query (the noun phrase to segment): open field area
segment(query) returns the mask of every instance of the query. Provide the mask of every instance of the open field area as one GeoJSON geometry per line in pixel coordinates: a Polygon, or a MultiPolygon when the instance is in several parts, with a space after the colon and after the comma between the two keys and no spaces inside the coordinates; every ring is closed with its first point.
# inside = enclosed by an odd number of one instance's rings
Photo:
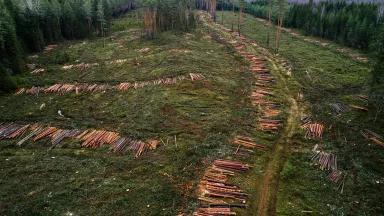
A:
{"type": "Polygon", "coordinates": [[[248,14],[239,19],[239,13],[217,12],[216,24],[205,11],[194,11],[195,27],[187,30],[164,30],[149,39],[139,12],[132,11],[112,21],[109,36],[78,40],[68,40],[48,46],[41,52],[33,53],[25,59],[29,71],[13,75],[19,90],[0,95],[0,215],[154,215],[202,216],[251,215],[381,215],[384,211],[384,150],[382,145],[384,132],[384,119],[370,109],[367,99],[372,81],[372,66],[361,53],[326,40],[305,36],[289,30],[282,32],[279,53],[275,55],[275,27],[271,30],[265,22],[248,14]],[[242,20],[240,35],[235,23],[242,20]],[[268,31],[271,37],[267,43],[268,31]],[[363,56],[363,61],[355,56],[363,56]]]}

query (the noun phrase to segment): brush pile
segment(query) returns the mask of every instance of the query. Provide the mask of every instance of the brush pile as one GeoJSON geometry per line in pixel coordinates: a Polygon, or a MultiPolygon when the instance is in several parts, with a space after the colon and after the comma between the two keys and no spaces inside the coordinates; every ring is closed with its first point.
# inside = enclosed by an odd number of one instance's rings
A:
{"type": "Polygon", "coordinates": [[[329,104],[332,110],[336,115],[340,115],[341,114],[349,111],[350,110],[349,107],[341,103],[331,103],[329,104]]]}
{"type": "Polygon", "coordinates": [[[22,88],[16,91],[15,95],[28,94],[36,95],[40,93],[55,93],[59,94],[70,93],[74,92],[77,94],[81,92],[93,93],[98,92],[103,92],[109,90],[126,91],[130,89],[136,89],[143,88],[148,86],[167,85],[171,85],[175,84],[180,81],[189,80],[194,81],[201,80],[205,78],[202,74],[190,73],[187,75],[181,75],[176,77],[168,78],[163,78],[151,81],[145,81],[129,83],[121,83],[117,85],[101,84],[55,84],[49,87],[42,87],[22,88]]]}
{"type": "Polygon", "coordinates": [[[155,140],[150,140],[149,142],[145,142],[127,137],[122,137],[119,133],[103,130],[87,130],[83,131],[76,129],[69,130],[56,128],[57,127],[46,126],[37,123],[24,125],[15,123],[2,123],[0,126],[0,140],[7,139],[13,139],[24,136],[17,144],[19,146],[29,140],[36,142],[47,137],[51,140],[52,148],[56,147],[65,139],[69,138],[81,142],[81,147],[88,148],[99,148],[106,145],[110,146],[110,150],[115,153],[124,153],[131,150],[137,159],[138,157],[148,150],[155,149],[159,142],[155,140]]]}
{"type": "Polygon", "coordinates": [[[235,213],[231,211],[231,207],[238,207],[245,208],[245,205],[248,194],[244,193],[238,186],[228,183],[229,176],[233,176],[239,172],[245,172],[251,168],[248,164],[244,164],[240,162],[228,160],[215,160],[211,166],[207,168],[202,179],[199,184],[199,189],[198,193],[201,204],[210,206],[207,208],[203,207],[197,209],[194,213],[195,216],[202,215],[234,215],[235,213]]]}
{"type": "Polygon", "coordinates": [[[384,147],[384,141],[383,137],[378,134],[367,129],[365,129],[361,131],[362,136],[368,140],[372,141],[374,143],[383,147],[384,147]]]}
{"type": "Polygon", "coordinates": [[[235,145],[237,145],[237,148],[235,154],[240,154],[244,155],[244,153],[241,153],[241,149],[242,150],[249,152],[253,152],[254,149],[266,150],[266,145],[256,144],[252,138],[244,136],[236,136],[232,143],[235,145]]]}

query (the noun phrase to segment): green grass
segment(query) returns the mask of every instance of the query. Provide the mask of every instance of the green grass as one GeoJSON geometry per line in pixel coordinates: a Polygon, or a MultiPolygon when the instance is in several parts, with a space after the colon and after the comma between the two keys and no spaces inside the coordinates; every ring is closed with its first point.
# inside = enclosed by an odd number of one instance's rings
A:
{"type": "MultiPolygon", "coordinates": [[[[247,69],[248,65],[229,47],[217,42],[219,38],[201,26],[189,33],[171,32],[160,33],[155,40],[147,40],[141,37],[140,25],[134,12],[126,17],[115,21],[110,36],[104,39],[99,38],[82,41],[64,42],[51,52],[38,54],[38,58],[31,58],[27,61],[48,70],[39,75],[25,73],[15,78],[22,87],[43,86],[65,82],[111,83],[147,80],[190,73],[201,73],[207,78],[202,81],[185,81],[169,86],[157,86],[123,92],[110,91],[92,94],[38,95],[0,95],[0,121],[41,122],[65,128],[96,128],[116,131],[122,134],[144,140],[151,138],[161,139],[167,143],[135,160],[132,155],[117,155],[110,153],[106,147],[95,150],[78,148],[80,144],[66,139],[59,148],[49,150],[49,140],[43,140],[36,143],[28,142],[21,148],[15,146],[16,140],[0,141],[0,162],[2,177],[0,181],[0,214],[5,215],[176,215],[181,212],[192,212],[197,205],[195,189],[202,173],[212,160],[220,158],[232,158],[233,148],[229,143],[234,135],[248,135],[271,148],[277,136],[255,131],[255,121],[259,114],[251,105],[248,96],[252,89],[253,76],[247,69]],[[62,65],[82,63],[100,63],[100,65],[84,70],[62,70],[62,65]],[[103,62],[116,59],[129,59],[123,65],[107,65],[103,62]],[[60,109],[66,118],[62,118],[57,113],[60,109]],[[140,52],[144,48],[149,48],[148,52],[140,52]],[[45,108],[39,109],[44,102],[45,108]]],[[[325,150],[338,154],[340,167],[348,172],[350,177],[346,183],[344,194],[338,194],[323,172],[309,163],[311,149],[315,143],[303,139],[303,134],[297,134],[294,138],[294,145],[290,146],[290,156],[281,174],[277,208],[277,215],[306,215],[303,211],[313,211],[312,215],[380,215],[383,211],[383,170],[384,150],[365,141],[359,134],[359,129],[367,128],[384,135],[382,118],[372,124],[372,114],[360,113],[353,111],[337,117],[331,114],[328,102],[360,103],[355,95],[369,91],[370,70],[369,65],[357,62],[337,52],[332,48],[321,48],[283,33],[280,55],[293,65],[292,79],[296,82],[287,83],[292,92],[284,92],[286,88],[281,82],[273,89],[278,96],[275,100],[287,104],[285,95],[302,91],[308,114],[332,127],[327,129],[324,141],[325,150]]],[[[256,200],[265,167],[268,161],[268,153],[258,152],[244,160],[255,167],[249,172],[232,179],[256,200]]],[[[246,36],[265,46],[266,27],[247,14],[243,31],[246,36]]],[[[249,215],[256,205],[246,210],[238,210],[239,215],[249,215]]],[[[225,26],[231,27],[227,12],[225,26]]],[[[258,52],[249,46],[249,52],[258,52]]]]}
{"type": "MultiPolygon", "coordinates": [[[[383,179],[384,173],[383,169],[384,153],[382,148],[368,142],[361,136],[359,131],[364,128],[370,129],[380,134],[384,134],[383,119],[374,120],[375,112],[363,113],[353,110],[340,116],[333,115],[328,103],[339,102],[347,104],[364,104],[355,97],[359,94],[368,94],[371,76],[369,64],[357,62],[349,57],[336,51],[340,46],[333,43],[327,48],[321,47],[304,41],[300,38],[295,38],[286,33],[282,33],[279,55],[290,63],[293,67],[292,76],[300,85],[300,90],[305,95],[302,103],[307,109],[307,114],[311,115],[317,121],[324,122],[327,126],[324,139],[322,142],[325,150],[337,154],[339,161],[339,168],[347,172],[349,176],[345,186],[343,194],[339,194],[334,186],[328,181],[325,173],[310,164],[311,150],[317,142],[304,140],[302,134],[297,134],[288,161],[283,169],[278,196],[277,215],[309,215],[304,211],[312,211],[312,215],[382,215],[384,195],[380,192],[384,189],[383,179]]],[[[242,34],[256,41],[259,45],[267,47],[267,27],[250,15],[246,14],[242,28],[242,34]]],[[[224,23],[226,27],[231,28],[231,19],[238,20],[229,12],[225,12],[224,23]]],[[[274,41],[274,30],[272,30],[270,41],[274,41]]],[[[218,14],[218,23],[221,23],[221,14],[218,14]]],[[[268,48],[272,51],[274,47],[268,48]]]]}
{"type": "Polygon", "coordinates": [[[141,37],[139,27],[134,15],[115,21],[113,37],[105,39],[105,48],[102,39],[96,39],[63,43],[56,49],[50,52],[38,54],[38,59],[30,58],[28,63],[34,63],[49,70],[39,75],[23,74],[17,77],[19,85],[27,87],[65,82],[84,82],[113,83],[140,80],[148,80],[189,73],[201,73],[207,78],[202,81],[183,81],[173,86],[157,86],[123,92],[110,91],[103,93],[58,95],[54,94],[26,95],[15,96],[11,94],[0,96],[0,121],[33,122],[41,122],[64,128],[98,128],[114,131],[143,140],[150,138],[162,139],[167,144],[147,153],[139,159],[134,159],[132,155],[116,155],[108,152],[107,148],[95,150],[79,149],[79,144],[69,140],[64,141],[60,148],[49,150],[49,140],[44,140],[37,143],[28,142],[21,148],[15,146],[16,140],[0,141],[0,162],[2,177],[0,181],[0,214],[5,215],[88,215],[175,215],[179,212],[191,212],[197,205],[194,192],[196,184],[209,161],[232,154],[233,148],[229,143],[231,137],[238,133],[254,133],[253,123],[256,115],[247,96],[251,87],[251,74],[246,70],[247,66],[239,57],[233,55],[233,51],[215,41],[200,27],[190,33],[166,32],[159,34],[155,40],[146,40],[141,37]],[[61,70],[62,65],[80,62],[91,63],[123,58],[130,59],[125,64],[112,66],[102,65],[81,71],[77,70],[61,70]],[[150,52],[142,53],[138,50],[149,47],[150,52]],[[57,114],[58,110],[63,112],[65,119],[57,114]],[[44,109],[40,110],[42,103],[46,105],[44,109]],[[133,64],[138,61],[139,65],[133,64]]]}

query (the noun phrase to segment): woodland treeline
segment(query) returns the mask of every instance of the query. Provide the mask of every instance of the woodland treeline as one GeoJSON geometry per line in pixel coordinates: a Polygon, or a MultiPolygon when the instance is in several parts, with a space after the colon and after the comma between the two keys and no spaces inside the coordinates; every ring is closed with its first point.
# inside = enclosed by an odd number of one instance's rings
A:
{"type": "Polygon", "coordinates": [[[31,52],[42,51],[46,45],[58,42],[63,40],[82,39],[91,36],[106,36],[108,32],[112,18],[131,10],[139,7],[142,15],[144,29],[148,38],[153,38],[157,32],[174,29],[185,31],[194,27],[195,19],[193,12],[195,1],[191,0],[77,0],[0,0],[0,84],[1,82],[0,91],[14,88],[9,75],[23,71],[23,59],[26,54],[31,52]]]}
{"type": "Polygon", "coordinates": [[[194,5],[195,1],[193,0],[137,0],[138,4],[142,7],[143,13],[144,30],[148,38],[154,38],[155,34],[162,31],[171,30],[176,30],[187,31],[195,26],[195,19],[193,10],[195,9],[194,5]]]}
{"type": "Polygon", "coordinates": [[[0,67],[10,69],[15,73],[22,71],[23,63],[22,59],[24,54],[29,52],[42,51],[44,47],[48,44],[64,40],[81,39],[85,38],[93,34],[103,36],[108,29],[112,17],[131,9],[134,7],[133,0],[34,0],[0,0],[0,67]]]}
{"type": "MultiPolygon", "coordinates": [[[[317,3],[310,2],[306,4],[290,4],[285,11],[284,26],[287,27],[301,29],[307,34],[317,36],[335,41],[342,44],[359,49],[366,50],[369,48],[369,43],[371,42],[379,27],[383,23],[383,19],[380,15],[379,5],[370,3],[356,3],[350,4],[343,1],[328,1],[317,3]]],[[[271,2],[274,3],[274,0],[261,0],[246,5],[245,10],[246,12],[261,18],[268,19],[268,13],[271,2]]],[[[272,20],[277,20],[275,13],[272,13],[272,20]]],[[[275,6],[272,10],[277,10],[275,6]]]]}

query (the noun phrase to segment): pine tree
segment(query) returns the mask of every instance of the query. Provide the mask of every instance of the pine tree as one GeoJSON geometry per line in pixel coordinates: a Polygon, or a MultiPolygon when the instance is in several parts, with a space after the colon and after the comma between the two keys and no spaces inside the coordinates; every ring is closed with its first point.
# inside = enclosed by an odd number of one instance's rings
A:
{"type": "Polygon", "coordinates": [[[13,72],[17,73],[21,72],[22,68],[22,55],[18,39],[17,40],[16,31],[14,25],[15,25],[13,20],[11,16],[7,11],[3,2],[0,0],[0,66],[2,65],[5,67],[12,69],[13,72]]]}
{"type": "Polygon", "coordinates": [[[374,42],[371,45],[373,64],[374,62],[374,68],[372,72],[372,80],[370,96],[370,100],[372,104],[376,109],[376,113],[375,120],[379,117],[383,118],[384,104],[384,63],[383,65],[384,59],[384,23],[377,31],[374,42]]]}
{"type": "Polygon", "coordinates": [[[75,16],[74,11],[71,6],[70,1],[65,1],[62,5],[62,17],[61,22],[62,32],[63,36],[67,39],[74,39],[74,30],[73,26],[75,25],[75,16]]]}

